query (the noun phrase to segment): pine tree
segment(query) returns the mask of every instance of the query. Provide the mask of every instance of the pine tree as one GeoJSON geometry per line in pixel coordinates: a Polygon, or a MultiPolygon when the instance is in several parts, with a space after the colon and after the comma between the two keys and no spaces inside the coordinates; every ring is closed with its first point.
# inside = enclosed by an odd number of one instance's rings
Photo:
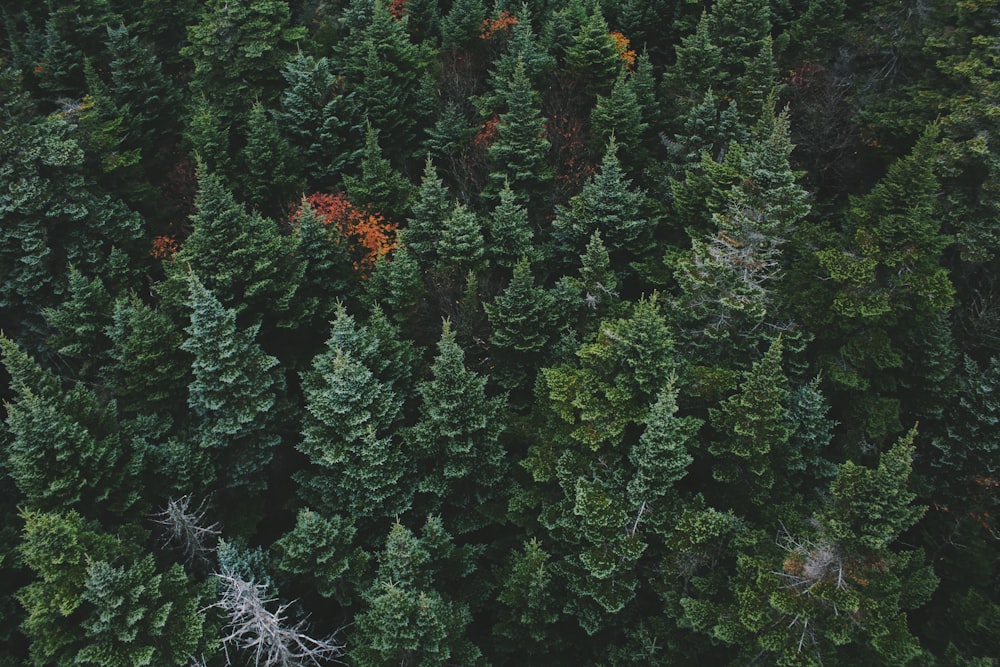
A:
{"type": "Polygon", "coordinates": [[[478,215],[463,204],[457,203],[444,221],[436,251],[438,257],[435,268],[441,271],[453,272],[462,275],[481,268],[485,255],[485,241],[483,235],[483,224],[478,215]]]}
{"type": "Polygon", "coordinates": [[[19,598],[29,614],[22,628],[31,640],[31,656],[35,665],[89,665],[183,664],[190,656],[207,648],[210,642],[205,631],[205,615],[201,612],[206,590],[190,584],[179,565],[157,574],[152,556],[138,554],[136,549],[87,525],[78,513],[23,512],[25,525],[21,550],[25,562],[37,578],[19,591],[19,598]]]}
{"type": "Polygon", "coordinates": [[[336,184],[347,165],[355,162],[355,151],[360,149],[361,141],[351,138],[348,95],[343,91],[343,82],[336,77],[331,60],[298,52],[290,57],[285,64],[282,72],[286,85],[281,95],[279,107],[275,114],[281,133],[302,156],[304,176],[311,185],[311,190],[336,184]]]}
{"type": "Polygon", "coordinates": [[[156,288],[174,310],[188,297],[190,271],[196,273],[224,305],[251,320],[259,320],[266,312],[273,317],[288,317],[304,265],[294,254],[294,239],[281,235],[277,224],[256,213],[247,213],[217,176],[202,168],[199,175],[199,190],[195,200],[196,212],[191,218],[195,229],[169,263],[165,263],[166,280],[156,288]]]}
{"type": "Polygon", "coordinates": [[[443,49],[459,50],[473,44],[480,39],[480,35],[487,12],[482,0],[455,0],[447,13],[441,20],[440,28],[441,32],[441,44],[443,49]]]}
{"type": "Polygon", "coordinates": [[[193,97],[189,105],[189,119],[184,129],[184,142],[189,148],[192,154],[196,156],[202,168],[214,174],[229,186],[237,177],[235,166],[235,156],[231,146],[232,141],[231,122],[220,107],[203,96],[193,97]]]}
{"type": "Polygon", "coordinates": [[[408,509],[414,492],[412,465],[392,437],[401,417],[402,401],[390,386],[376,378],[362,362],[331,339],[330,349],[315,358],[312,371],[303,377],[307,413],[303,427],[303,441],[299,447],[317,469],[303,478],[304,491],[309,503],[326,511],[339,512],[351,517],[391,517],[408,509]]]}
{"type": "Polygon", "coordinates": [[[622,65],[607,23],[604,18],[600,5],[595,2],[588,10],[588,14],[566,50],[565,59],[567,67],[588,95],[595,95],[609,91],[622,65]]]}
{"type": "Polygon", "coordinates": [[[68,361],[72,360],[82,377],[88,377],[105,364],[109,345],[105,330],[110,322],[113,299],[99,277],[90,279],[71,266],[69,270],[67,299],[59,306],[44,310],[46,322],[52,332],[47,343],[55,352],[68,361]]]}
{"type": "Polygon", "coordinates": [[[188,282],[191,323],[185,330],[188,335],[181,348],[195,356],[192,366],[193,378],[189,386],[188,402],[193,420],[192,446],[208,451],[221,487],[242,492],[264,490],[267,486],[266,468],[281,437],[273,432],[275,396],[281,387],[276,358],[265,354],[254,340],[259,326],[237,329],[235,311],[224,307],[193,273],[189,273],[188,282]]]}
{"type": "Polygon", "coordinates": [[[926,327],[951,307],[955,292],[941,259],[949,238],[941,233],[939,220],[933,212],[939,186],[934,174],[937,128],[931,125],[918,141],[911,154],[893,163],[885,177],[868,194],[853,199],[848,212],[848,235],[842,247],[826,247],[815,252],[823,276],[830,279],[816,296],[830,305],[826,316],[803,305],[803,315],[817,332],[831,334],[833,348],[823,361],[833,382],[849,392],[864,391],[864,398],[856,394],[851,407],[852,418],[870,438],[882,439],[900,430],[898,389],[901,383],[911,384],[903,359],[914,351],[900,333],[903,329],[926,327]]]}
{"type": "Polygon", "coordinates": [[[679,99],[678,104],[681,108],[692,106],[710,89],[725,90],[726,83],[720,70],[722,59],[721,47],[714,40],[711,34],[711,20],[706,12],[698,22],[695,32],[683,38],[675,48],[675,62],[665,73],[665,80],[669,85],[668,91],[679,99]]]}
{"type": "Polygon", "coordinates": [[[425,165],[420,187],[414,199],[405,234],[407,247],[411,255],[419,261],[422,266],[428,267],[432,265],[441,236],[443,226],[451,212],[452,206],[449,200],[448,191],[438,174],[434,164],[429,157],[425,165]]]}
{"type": "Polygon", "coordinates": [[[761,360],[755,362],[751,370],[745,373],[739,391],[722,402],[720,406],[709,410],[710,420],[722,439],[709,445],[709,451],[716,457],[713,467],[713,477],[725,483],[738,483],[749,491],[749,500],[759,505],[775,501],[777,494],[772,491],[778,478],[775,468],[780,464],[773,453],[782,450],[794,431],[794,426],[790,421],[786,405],[789,392],[787,379],[781,369],[782,351],[782,339],[777,337],[761,360]]]}
{"type": "Polygon", "coordinates": [[[438,346],[438,354],[431,367],[432,377],[417,386],[421,399],[417,423],[405,433],[405,440],[418,460],[419,489],[426,494],[433,510],[444,510],[444,516],[455,521],[455,525],[464,530],[480,526],[491,510],[488,503],[504,502],[508,492],[504,480],[510,463],[500,437],[505,428],[503,417],[504,399],[487,397],[485,389],[486,379],[465,368],[465,353],[457,343],[450,324],[446,319],[438,346]],[[470,516],[469,508],[474,508],[474,514],[470,516]]]}
{"type": "Polygon", "coordinates": [[[379,141],[379,133],[370,123],[367,127],[365,145],[361,160],[361,174],[359,178],[344,173],[343,180],[350,200],[357,205],[367,207],[371,210],[380,212],[393,220],[402,219],[409,210],[409,203],[412,187],[408,181],[394,169],[384,156],[379,141]]]}
{"type": "Polygon", "coordinates": [[[532,384],[535,369],[544,366],[545,352],[555,335],[556,324],[555,299],[548,291],[536,285],[528,260],[523,258],[515,267],[509,284],[496,298],[492,304],[486,304],[485,309],[491,325],[490,343],[497,351],[496,357],[501,366],[492,373],[503,387],[510,389],[523,388],[532,384]]]}
{"type": "Polygon", "coordinates": [[[103,382],[117,399],[119,411],[125,416],[148,415],[178,415],[183,409],[183,397],[189,381],[189,361],[180,349],[183,339],[180,331],[162,311],[152,309],[135,296],[117,298],[113,306],[111,321],[104,331],[110,340],[109,363],[100,370],[103,382]]]}
{"type": "Polygon", "coordinates": [[[539,216],[546,203],[546,196],[553,173],[546,161],[546,153],[550,143],[545,137],[544,119],[540,113],[531,84],[522,61],[518,61],[511,79],[507,82],[502,95],[505,112],[500,114],[496,141],[489,146],[488,153],[493,189],[499,193],[505,183],[528,205],[529,212],[538,211],[535,215],[539,216]]]}
{"type": "Polygon", "coordinates": [[[11,340],[0,337],[4,365],[10,377],[15,402],[6,404],[7,424],[11,438],[6,447],[6,465],[27,506],[42,511],[58,511],[77,508],[92,516],[129,512],[139,500],[136,485],[143,464],[142,451],[131,451],[118,423],[115,403],[103,401],[80,381],[66,391],[51,372],[44,369],[11,340]]]}
{"type": "Polygon", "coordinates": [[[481,653],[465,636],[467,627],[472,620],[467,605],[446,598],[438,588],[432,574],[436,555],[451,539],[443,530],[439,520],[429,519],[420,538],[397,522],[390,530],[384,551],[380,554],[378,574],[370,587],[364,594],[365,606],[356,618],[356,627],[353,637],[351,655],[360,664],[385,666],[414,663],[442,666],[456,662],[463,664],[481,664],[481,653]]]}
{"type": "Polygon", "coordinates": [[[247,122],[246,142],[238,157],[242,167],[239,171],[238,182],[243,201],[266,214],[276,216],[284,214],[290,204],[302,191],[304,185],[300,160],[287,140],[281,135],[278,124],[272,112],[257,101],[251,108],[247,122]]]}
{"type": "Polygon", "coordinates": [[[641,173],[644,162],[645,148],[643,144],[643,136],[649,125],[643,121],[643,112],[634,89],[635,74],[630,76],[624,68],[620,72],[608,96],[598,96],[596,105],[591,114],[591,121],[594,146],[603,148],[607,146],[612,139],[624,149],[624,153],[630,156],[628,169],[630,173],[641,173]]]}
{"type": "Polygon", "coordinates": [[[356,531],[347,519],[339,515],[335,515],[328,519],[321,514],[308,509],[299,510],[294,528],[274,543],[275,563],[279,571],[298,577],[324,598],[334,597],[341,605],[350,603],[349,585],[367,563],[369,556],[365,551],[351,549],[356,531]]]}
{"type": "Polygon", "coordinates": [[[504,187],[498,194],[499,202],[492,210],[486,223],[487,238],[486,243],[486,256],[491,263],[504,268],[513,268],[523,258],[538,259],[542,252],[534,245],[534,235],[530,224],[527,210],[519,203],[513,191],[506,182],[504,187]]]}
{"type": "Polygon", "coordinates": [[[197,23],[188,27],[188,43],[179,52],[192,60],[194,67],[190,88],[195,95],[201,95],[218,107],[227,118],[242,118],[249,100],[257,99],[266,104],[272,103],[280,76],[280,70],[292,44],[306,37],[304,28],[290,26],[289,4],[281,0],[210,0],[204,7],[197,23]]]}
{"type": "Polygon", "coordinates": [[[645,421],[645,428],[637,443],[629,452],[629,458],[636,471],[635,476],[628,484],[628,493],[634,504],[646,504],[657,511],[654,516],[670,506],[671,496],[676,494],[672,486],[687,474],[687,467],[694,461],[688,449],[703,423],[698,417],[677,417],[677,389],[672,380],[657,397],[650,409],[645,421]]]}
{"type": "Polygon", "coordinates": [[[180,94],[165,75],[157,53],[153,51],[124,25],[114,28],[110,24],[107,28],[107,43],[110,56],[111,89],[118,108],[127,108],[138,117],[135,121],[143,136],[136,143],[143,147],[144,156],[149,156],[158,143],[172,139],[179,129],[180,94]]]}
{"type": "Polygon", "coordinates": [[[293,222],[292,234],[295,244],[296,257],[303,263],[302,274],[293,304],[293,309],[300,324],[298,330],[314,331],[326,322],[340,300],[357,298],[360,289],[359,280],[346,247],[346,240],[332,231],[316,213],[308,201],[303,200],[302,207],[293,222]]]}
{"type": "Polygon", "coordinates": [[[429,50],[423,45],[414,44],[408,35],[405,21],[396,21],[385,4],[376,3],[372,10],[370,21],[352,31],[349,39],[341,40],[337,69],[346,77],[346,92],[351,96],[351,110],[355,131],[362,131],[367,123],[378,129],[389,162],[398,167],[409,158],[414,147],[418,145],[416,137],[429,109],[424,92],[426,70],[430,62],[429,50]]]}
{"type": "Polygon", "coordinates": [[[37,329],[40,309],[56,305],[66,288],[70,264],[84,275],[99,276],[111,292],[138,276],[138,256],[146,254],[140,241],[144,235],[142,219],[119,199],[101,190],[86,165],[86,156],[74,136],[73,111],[44,117],[35,116],[26,96],[16,93],[16,80],[7,75],[1,82],[7,98],[3,111],[9,120],[0,127],[0,178],[9,185],[0,192],[0,308],[4,313],[9,335],[19,335],[19,329],[37,329]]]}
{"type": "Polygon", "coordinates": [[[628,261],[640,258],[646,251],[652,239],[653,221],[644,216],[645,193],[631,188],[631,181],[626,177],[618,156],[618,146],[613,137],[608,146],[598,172],[587,181],[582,192],[571,200],[569,207],[557,207],[557,217],[553,223],[555,237],[562,249],[565,257],[571,257],[582,253],[595,231],[600,233],[616,266],[626,266],[628,261]]]}

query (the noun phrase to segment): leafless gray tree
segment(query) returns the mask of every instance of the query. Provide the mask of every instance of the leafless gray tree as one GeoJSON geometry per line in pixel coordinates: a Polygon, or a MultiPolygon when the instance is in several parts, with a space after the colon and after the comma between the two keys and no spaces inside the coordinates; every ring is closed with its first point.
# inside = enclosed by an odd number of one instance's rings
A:
{"type": "Polygon", "coordinates": [[[226,617],[226,634],[222,639],[227,658],[227,664],[233,664],[230,654],[231,647],[242,655],[251,656],[255,667],[316,667],[335,661],[343,655],[343,647],[333,635],[318,640],[305,633],[306,625],[304,620],[290,625],[287,616],[288,604],[279,604],[273,612],[267,608],[277,601],[267,596],[267,585],[246,580],[230,569],[215,575],[222,584],[223,589],[219,600],[213,607],[221,610],[226,617]]]}
{"type": "Polygon", "coordinates": [[[210,568],[215,543],[220,534],[218,523],[206,524],[205,499],[195,508],[191,508],[191,496],[187,495],[177,499],[169,499],[165,508],[153,516],[153,521],[164,528],[164,543],[183,552],[186,564],[201,568],[210,568]]]}

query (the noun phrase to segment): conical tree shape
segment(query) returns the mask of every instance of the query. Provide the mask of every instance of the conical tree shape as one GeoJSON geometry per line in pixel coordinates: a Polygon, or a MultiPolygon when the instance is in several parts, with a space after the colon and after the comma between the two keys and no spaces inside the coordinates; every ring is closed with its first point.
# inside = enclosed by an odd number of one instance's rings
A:
{"type": "Polygon", "coordinates": [[[499,193],[499,202],[490,214],[486,227],[488,239],[486,245],[488,258],[498,266],[512,268],[524,257],[533,258],[540,254],[533,242],[534,236],[529,220],[528,212],[517,200],[516,196],[507,183],[499,193]]]}
{"type": "Polygon", "coordinates": [[[525,386],[532,381],[537,368],[542,367],[546,349],[555,335],[556,322],[555,299],[548,291],[536,285],[527,259],[522,259],[515,267],[511,281],[492,304],[486,304],[485,308],[491,327],[490,342],[497,351],[497,360],[503,364],[493,372],[505,388],[512,389],[525,386]]]}
{"type": "Polygon", "coordinates": [[[480,268],[485,255],[485,245],[482,222],[477,214],[463,204],[457,203],[444,223],[437,249],[438,255],[437,269],[452,270],[458,269],[460,273],[480,268]]]}
{"type": "Polygon", "coordinates": [[[775,467],[779,464],[772,453],[785,445],[794,429],[785,406],[788,395],[787,379],[781,369],[782,345],[780,336],[772,344],[763,358],[754,364],[751,370],[745,373],[739,392],[729,397],[717,408],[708,410],[713,424],[720,433],[721,440],[709,445],[709,449],[717,458],[713,470],[715,478],[726,483],[739,482],[749,487],[752,501],[762,505],[772,497],[769,493],[777,479],[775,467]]]}
{"type": "Polygon", "coordinates": [[[408,211],[412,187],[408,181],[394,169],[384,156],[379,140],[379,132],[370,123],[367,128],[365,145],[362,156],[360,178],[344,174],[343,179],[350,201],[359,206],[366,206],[371,210],[380,212],[394,220],[401,219],[408,211]]]}
{"type": "Polygon", "coordinates": [[[493,189],[498,192],[507,184],[532,208],[544,205],[553,173],[546,160],[549,142],[545,137],[544,119],[540,113],[536,97],[522,61],[518,61],[511,79],[507,82],[502,94],[503,106],[507,111],[501,112],[496,141],[489,146],[488,153],[493,189]]]}
{"type": "Polygon", "coordinates": [[[555,236],[567,257],[581,254],[595,231],[599,231],[614,261],[620,265],[643,255],[652,239],[653,222],[643,214],[645,193],[631,188],[631,181],[625,175],[617,155],[619,147],[613,137],[608,146],[598,172],[587,181],[582,192],[572,199],[568,208],[559,207],[557,219],[553,222],[555,236]]]}
{"type": "Polygon", "coordinates": [[[302,191],[304,186],[299,157],[279,130],[279,125],[271,112],[258,102],[252,106],[247,122],[246,143],[239,157],[243,168],[239,172],[239,188],[248,204],[268,215],[281,215],[302,191]]]}
{"type": "Polygon", "coordinates": [[[398,522],[391,529],[379,559],[379,569],[375,580],[364,595],[365,606],[357,618],[351,655],[360,664],[389,667],[417,660],[422,664],[445,665],[454,662],[461,664],[478,664],[481,652],[464,636],[472,618],[466,605],[446,599],[431,575],[434,566],[435,539],[442,539],[439,535],[428,534],[428,527],[419,538],[398,522]]]}
{"type": "Polygon", "coordinates": [[[195,356],[192,366],[193,379],[189,386],[188,402],[194,421],[193,446],[207,450],[215,467],[215,474],[225,489],[261,490],[267,487],[266,470],[280,437],[273,432],[273,410],[280,385],[276,359],[265,354],[254,340],[258,326],[238,330],[235,311],[224,307],[194,274],[190,272],[188,279],[191,325],[184,330],[189,334],[181,348],[195,356]]]}
{"type": "Polygon", "coordinates": [[[420,187],[414,199],[405,234],[407,246],[411,255],[426,267],[431,266],[437,250],[444,224],[453,209],[448,192],[433,163],[429,157],[426,162],[420,187]]]}
{"type": "Polygon", "coordinates": [[[0,337],[4,365],[10,376],[15,400],[6,405],[9,442],[6,446],[6,465],[27,506],[42,511],[61,511],[74,508],[93,516],[103,516],[107,513],[125,514],[138,500],[135,484],[142,467],[142,451],[130,451],[118,423],[115,404],[101,401],[83,382],[64,392],[57,378],[41,366],[9,339],[0,337]]]}
{"type": "Polygon", "coordinates": [[[167,415],[181,412],[185,390],[189,382],[189,361],[181,350],[182,338],[181,332],[162,311],[152,309],[134,296],[115,301],[111,322],[106,331],[112,343],[109,355],[111,362],[101,370],[104,381],[117,398],[119,410],[125,415],[167,415]]]}
{"type": "Polygon", "coordinates": [[[195,229],[169,263],[165,263],[166,279],[157,289],[174,309],[188,298],[190,271],[194,272],[227,308],[231,308],[253,321],[259,320],[264,313],[288,316],[304,265],[294,256],[294,239],[281,235],[276,223],[255,213],[248,214],[216,175],[200,169],[198,194],[195,200],[196,212],[191,218],[195,229]]]}
{"type": "Polygon", "coordinates": [[[599,4],[595,2],[566,52],[565,60],[568,68],[589,94],[594,95],[607,92],[611,87],[622,65],[607,23],[604,18],[599,4]]]}
{"type": "Polygon", "coordinates": [[[100,277],[89,279],[74,268],[70,267],[67,299],[57,307],[46,309],[44,313],[47,323],[53,332],[47,342],[59,355],[80,365],[79,372],[84,376],[91,374],[94,366],[100,367],[105,363],[108,345],[105,329],[110,322],[112,299],[100,277]]]}
{"type": "Polygon", "coordinates": [[[109,25],[107,29],[108,48],[111,58],[110,64],[112,92],[119,108],[128,107],[132,113],[138,116],[136,121],[142,132],[141,144],[146,152],[165,136],[171,136],[179,130],[179,117],[180,97],[178,89],[173,86],[162,70],[162,66],[155,53],[124,25],[114,28],[109,25]]]}
{"type": "Polygon", "coordinates": [[[629,157],[629,173],[641,172],[644,159],[645,148],[642,140],[648,124],[643,121],[643,114],[634,87],[635,75],[629,75],[623,68],[614,83],[608,96],[598,96],[596,105],[591,114],[591,121],[594,145],[603,148],[613,139],[629,157]]]}
{"type": "Polygon", "coordinates": [[[353,163],[353,150],[361,145],[360,139],[351,140],[346,96],[333,70],[333,65],[327,57],[319,58],[300,52],[290,57],[285,64],[282,72],[286,85],[280,99],[280,105],[275,115],[281,132],[302,157],[304,175],[312,185],[330,187],[338,179],[349,162],[353,163]]]}
{"type": "Polygon", "coordinates": [[[351,516],[392,517],[408,509],[412,501],[413,468],[391,436],[401,416],[402,402],[391,389],[373,376],[371,371],[344,349],[336,347],[314,359],[312,371],[305,375],[303,383],[308,414],[303,425],[303,441],[298,448],[309,457],[316,469],[307,474],[305,493],[313,505],[327,512],[339,512],[351,516]]]}
{"type": "Polygon", "coordinates": [[[629,457],[636,470],[636,476],[628,483],[628,492],[634,503],[650,502],[655,506],[675,493],[673,483],[684,477],[693,458],[688,451],[689,443],[697,434],[703,422],[695,417],[677,417],[677,388],[671,383],[657,398],[646,419],[646,426],[635,447],[629,453],[629,457]]]}
{"type": "MultiPolygon", "coordinates": [[[[419,385],[418,390],[421,396],[420,415],[414,427],[407,432],[407,441],[419,457],[420,489],[432,496],[432,507],[446,507],[448,516],[458,511],[465,514],[468,507],[483,508],[485,502],[505,497],[504,477],[509,465],[500,437],[505,427],[502,415],[504,400],[487,397],[485,390],[486,380],[465,368],[465,352],[459,346],[449,323],[445,321],[436,357],[431,368],[432,378],[419,385]]],[[[481,519],[465,515],[462,524],[475,526],[481,519]]]]}

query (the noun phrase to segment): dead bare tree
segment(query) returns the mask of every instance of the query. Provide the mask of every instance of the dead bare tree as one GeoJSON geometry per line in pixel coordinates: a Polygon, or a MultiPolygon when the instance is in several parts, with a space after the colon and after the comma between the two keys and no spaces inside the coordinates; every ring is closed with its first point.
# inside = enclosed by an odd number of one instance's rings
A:
{"type": "Polygon", "coordinates": [[[206,501],[204,500],[195,508],[191,508],[191,496],[187,495],[177,499],[169,499],[166,507],[153,517],[153,521],[164,528],[164,545],[180,550],[184,555],[185,563],[194,567],[205,570],[204,575],[210,569],[216,541],[220,534],[218,523],[206,524],[205,511],[206,501]]]}
{"type": "Polygon", "coordinates": [[[267,595],[267,585],[243,579],[238,573],[228,569],[215,575],[223,587],[219,601],[211,606],[222,611],[226,618],[226,634],[222,639],[228,664],[234,664],[230,656],[230,647],[242,654],[252,656],[254,667],[318,667],[329,662],[336,662],[343,654],[343,645],[337,641],[334,635],[317,639],[305,634],[306,624],[304,620],[290,625],[286,613],[290,604],[279,604],[274,612],[267,609],[277,601],[267,595]]]}

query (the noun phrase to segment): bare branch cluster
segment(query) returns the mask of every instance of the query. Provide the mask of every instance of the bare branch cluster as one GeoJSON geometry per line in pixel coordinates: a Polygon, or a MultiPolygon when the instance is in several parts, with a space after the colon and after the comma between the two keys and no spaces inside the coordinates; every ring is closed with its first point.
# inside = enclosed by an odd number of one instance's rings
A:
{"type": "Polygon", "coordinates": [[[307,635],[305,619],[290,625],[287,616],[288,604],[279,604],[274,612],[267,609],[277,601],[267,595],[267,584],[244,580],[238,573],[228,570],[214,576],[224,585],[219,601],[212,606],[221,610],[226,615],[226,635],[221,639],[227,655],[227,664],[233,664],[229,654],[230,646],[252,657],[254,667],[318,667],[331,661],[335,661],[343,655],[343,645],[337,642],[334,636],[317,639],[307,635]]]}
{"type": "Polygon", "coordinates": [[[153,521],[164,528],[164,542],[166,546],[178,549],[183,552],[186,564],[202,566],[210,564],[215,543],[220,534],[219,525],[215,523],[206,525],[205,510],[206,501],[204,500],[195,508],[191,507],[191,496],[187,495],[177,499],[169,499],[165,508],[154,516],[153,521]]]}

